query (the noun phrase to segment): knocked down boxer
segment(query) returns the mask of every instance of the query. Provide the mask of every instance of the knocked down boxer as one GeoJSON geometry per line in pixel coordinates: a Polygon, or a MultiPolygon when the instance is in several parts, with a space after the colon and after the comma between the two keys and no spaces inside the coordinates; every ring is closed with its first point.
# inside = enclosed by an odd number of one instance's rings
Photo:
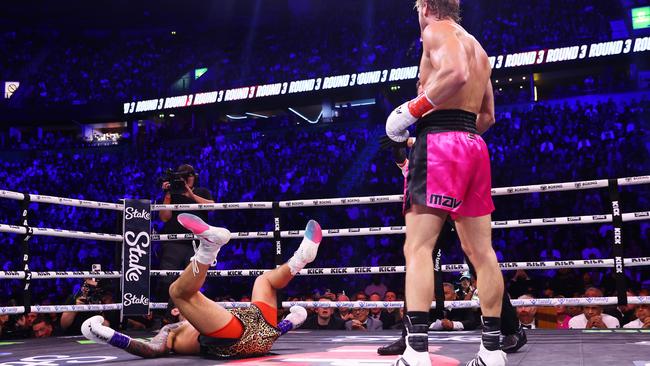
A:
{"type": "Polygon", "coordinates": [[[206,278],[208,269],[215,264],[218,252],[230,239],[230,232],[226,229],[209,226],[198,217],[190,214],[179,214],[178,221],[200,239],[200,245],[191,262],[169,289],[171,298],[186,321],[168,325],[162,328],[159,334],[149,342],[137,340],[102,325],[103,319],[100,315],[89,319],[82,324],[82,333],[89,339],[121,348],[130,353],[147,358],[163,356],[171,352],[217,358],[239,358],[259,356],[267,354],[277,339],[283,334],[300,326],[308,315],[303,307],[293,306],[284,320],[277,322],[276,291],[285,287],[302,268],[315,259],[322,236],[320,225],[311,219],[306,226],[304,237],[298,249],[287,263],[256,278],[251,297],[251,307],[241,309],[225,309],[202,294],[200,290],[206,278]]]}

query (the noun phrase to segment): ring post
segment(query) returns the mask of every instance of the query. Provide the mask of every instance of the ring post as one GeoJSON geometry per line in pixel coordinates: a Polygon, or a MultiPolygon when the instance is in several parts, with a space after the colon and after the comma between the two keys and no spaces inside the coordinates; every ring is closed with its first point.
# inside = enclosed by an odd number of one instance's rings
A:
{"type": "Polygon", "coordinates": [[[30,290],[32,275],[29,265],[30,256],[29,241],[31,239],[33,231],[29,224],[29,206],[31,201],[29,193],[23,193],[24,197],[21,203],[21,224],[26,230],[25,234],[19,237],[21,242],[22,254],[23,270],[25,274],[24,278],[23,299],[24,313],[26,314],[31,311],[31,290],[30,290]]]}
{"type": "Polygon", "coordinates": [[[620,193],[617,179],[609,179],[609,194],[612,207],[612,222],[614,230],[613,241],[613,250],[615,274],[615,279],[618,302],[618,305],[628,305],[627,292],[627,283],[624,271],[625,268],[624,261],[623,228],[622,226],[623,222],[621,212],[622,212],[622,208],[620,204],[620,193]]]}

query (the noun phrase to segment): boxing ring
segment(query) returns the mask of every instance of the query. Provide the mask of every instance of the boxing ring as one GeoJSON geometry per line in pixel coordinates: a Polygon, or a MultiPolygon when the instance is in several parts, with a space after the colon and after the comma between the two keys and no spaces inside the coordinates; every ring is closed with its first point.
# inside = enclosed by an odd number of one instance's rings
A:
{"type": "MultiPolygon", "coordinates": [[[[110,346],[95,344],[81,336],[0,341],[0,365],[58,365],[88,363],[121,365],[134,364],[185,364],[301,365],[389,365],[395,356],[377,356],[376,348],[398,339],[400,330],[375,332],[302,330],[298,329],[280,338],[275,344],[271,355],[261,358],[238,360],[212,360],[174,355],[159,359],[142,359],[110,346]]],[[[649,296],[626,297],[624,274],[625,269],[650,265],[650,257],[626,258],[623,253],[624,234],[622,223],[650,220],[650,211],[622,213],[619,207],[619,186],[650,184],[650,176],[614,179],[496,188],[491,191],[493,196],[608,188],[610,193],[611,213],[595,215],[493,221],[492,229],[601,223],[613,224],[613,258],[500,263],[502,270],[578,268],[614,268],[619,297],[585,298],[548,298],[512,300],[513,306],[614,305],[650,303],[649,296]]],[[[569,365],[604,365],[616,362],[621,365],[650,365],[650,329],[551,330],[537,329],[528,331],[528,344],[517,353],[508,355],[509,364],[552,365],[563,363],[569,365]]],[[[85,232],[28,226],[28,207],[31,202],[120,211],[124,210],[124,204],[100,202],[27,194],[0,190],[0,198],[23,201],[21,225],[0,224],[0,232],[22,235],[23,269],[18,271],[0,271],[0,280],[22,280],[24,285],[23,303],[28,306],[0,307],[0,314],[49,313],[121,310],[123,303],[95,305],[32,305],[29,290],[30,281],[59,278],[124,278],[121,271],[66,271],[34,272],[29,269],[29,239],[36,235],[118,242],[124,241],[124,235],[85,232]]],[[[281,230],[280,213],[282,209],[389,203],[402,203],[403,195],[389,195],[272,202],[250,202],[189,205],[151,205],[151,210],[211,210],[260,209],[273,210],[274,232],[236,232],[231,234],[231,240],[262,238],[275,240],[276,266],[281,258],[284,238],[300,238],[304,232],[281,230]]],[[[461,331],[447,332],[433,331],[429,333],[431,357],[435,365],[462,365],[474,356],[480,339],[480,331],[461,331]]],[[[386,274],[405,273],[405,266],[386,266],[372,267],[304,268],[299,276],[327,275],[386,274]]],[[[323,237],[405,234],[405,228],[401,226],[383,227],[323,229],[323,237]]],[[[370,302],[366,301],[332,302],[282,302],[282,306],[369,308],[399,308],[403,302],[370,302]]],[[[231,269],[208,271],[208,277],[255,277],[270,269],[231,269]]],[[[151,235],[152,240],[167,241],[194,239],[191,234],[151,235]]],[[[445,308],[477,308],[478,301],[445,301],[445,308]]],[[[446,264],[441,266],[442,272],[459,272],[467,269],[466,264],[446,264]]],[[[180,271],[151,270],[151,277],[179,276],[180,271]]],[[[126,332],[136,338],[154,337],[152,332],[126,332]]],[[[219,303],[228,308],[249,306],[248,302],[219,303]]],[[[149,303],[149,309],[164,309],[167,303],[149,303]]]]}

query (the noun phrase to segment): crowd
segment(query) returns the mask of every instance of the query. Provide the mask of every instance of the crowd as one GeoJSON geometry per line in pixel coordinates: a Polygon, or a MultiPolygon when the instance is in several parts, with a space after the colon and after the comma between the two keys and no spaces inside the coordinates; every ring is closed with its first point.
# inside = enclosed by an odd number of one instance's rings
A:
{"type": "MultiPolygon", "coordinates": [[[[28,129],[0,129],[0,189],[117,203],[121,198],[147,198],[160,203],[164,195],[158,181],[166,169],[188,162],[199,172],[198,185],[208,189],[216,202],[264,201],[340,197],[343,191],[355,196],[401,193],[403,179],[389,152],[376,149],[386,111],[380,106],[350,109],[330,124],[304,125],[289,117],[207,124],[191,130],[188,121],[163,122],[132,137],[127,133],[87,142],[75,131],[28,129]]],[[[0,76],[21,81],[21,87],[8,103],[24,107],[121,102],[189,90],[210,90],[417,64],[421,53],[416,13],[407,6],[393,2],[357,23],[342,15],[314,21],[319,32],[304,32],[304,18],[271,31],[222,33],[214,30],[134,32],[69,32],[49,29],[0,32],[0,76]],[[192,72],[197,67],[208,67],[208,72],[194,82],[192,72]]],[[[490,148],[494,187],[647,175],[650,170],[650,100],[646,99],[568,104],[543,103],[501,110],[495,127],[484,136],[490,148]]],[[[612,38],[611,22],[625,17],[620,2],[578,0],[570,6],[557,0],[465,2],[464,22],[491,55],[612,38]]],[[[613,226],[602,225],[494,230],[494,245],[500,261],[529,261],[612,258],[613,226]]],[[[511,297],[610,296],[616,292],[611,270],[583,269],[503,272],[511,297]]],[[[100,264],[103,270],[120,270],[120,244],[38,236],[29,239],[31,271],[90,270],[92,264],[100,264]]],[[[611,207],[606,189],[496,197],[495,220],[609,213],[611,207]]],[[[297,277],[286,293],[293,300],[394,300],[403,298],[403,275],[362,276],[297,277]]],[[[321,267],[403,265],[402,236],[326,237],[315,265],[321,267]]],[[[282,210],[282,229],[299,230],[313,217],[325,228],[398,226],[404,224],[398,204],[282,210]]],[[[29,207],[29,226],[120,234],[122,217],[116,212],[32,203],[29,207]]],[[[58,279],[31,282],[33,304],[111,303],[117,296],[118,282],[58,279]]],[[[305,327],[359,330],[400,327],[400,311],[316,309],[305,327]]],[[[74,334],[81,320],[69,314],[32,314],[0,317],[0,338],[74,334]]],[[[221,251],[217,269],[259,269],[272,267],[275,245],[269,240],[234,240],[221,251]]],[[[273,231],[271,211],[210,212],[209,222],[236,231],[273,231]]],[[[547,93],[561,96],[597,91],[628,89],[635,75],[597,74],[547,93]]],[[[206,294],[217,300],[243,300],[253,284],[250,278],[228,277],[206,283],[206,294]]],[[[625,257],[650,257],[650,223],[643,221],[625,224],[625,257]]],[[[560,327],[571,327],[571,318],[585,317],[585,327],[614,324],[597,309],[559,307],[552,316],[560,327]]],[[[21,246],[17,235],[2,234],[0,265],[5,272],[22,269],[21,246]]],[[[621,187],[623,213],[650,209],[650,194],[644,186],[621,187]]],[[[647,308],[604,309],[624,327],[635,315],[646,328],[650,319],[647,308]]],[[[649,270],[626,269],[630,294],[647,296],[649,270]]],[[[0,306],[21,305],[22,282],[2,280],[0,306]]],[[[468,297],[468,279],[445,273],[445,291],[450,300],[468,297]]],[[[18,224],[21,203],[4,199],[0,208],[0,223],[18,224]]],[[[119,324],[110,312],[111,326],[141,329],[159,326],[159,317],[144,317],[119,324]]],[[[531,89],[494,90],[498,101],[531,101],[531,89]]],[[[433,327],[469,329],[476,314],[464,312],[459,320],[440,321],[433,327]]],[[[443,250],[443,264],[464,261],[457,244],[443,250]]],[[[520,308],[521,323],[533,324],[538,310],[520,308]]],[[[153,243],[153,269],[159,265],[163,243],[153,243]]],[[[286,260],[299,242],[286,239],[282,257],[286,260]]],[[[154,231],[161,232],[164,224],[154,215],[154,231]]]]}
{"type": "MultiPolygon", "coordinates": [[[[650,305],[601,306],[597,305],[577,306],[568,304],[553,307],[523,306],[515,308],[521,326],[530,329],[542,328],[551,329],[598,329],[615,328],[650,329],[650,305]]],[[[404,314],[402,308],[385,309],[368,307],[360,308],[345,308],[317,307],[308,309],[308,316],[301,329],[328,330],[368,331],[399,329],[404,327],[402,320],[404,314]]],[[[46,314],[31,313],[11,316],[7,315],[0,316],[0,339],[59,336],[80,334],[80,325],[94,313],[84,313],[66,312],[61,314],[54,313],[46,314]]],[[[377,275],[369,285],[349,296],[344,292],[327,292],[289,298],[290,301],[346,302],[351,301],[404,301],[399,293],[388,288],[377,275]]],[[[434,331],[457,331],[478,329],[480,322],[480,309],[456,309],[449,307],[438,313],[432,310],[430,314],[430,329],[434,331]]],[[[167,323],[182,320],[182,314],[172,307],[161,315],[150,313],[146,316],[127,317],[120,323],[117,312],[109,311],[101,313],[113,329],[154,330],[167,323]]],[[[451,301],[476,299],[476,280],[464,273],[456,283],[444,282],[444,301],[451,301]]],[[[81,304],[113,303],[113,293],[104,289],[97,295],[89,295],[87,283],[96,281],[86,280],[82,289],[70,299],[70,303],[81,304]]],[[[575,292],[572,297],[601,297],[605,294],[601,288],[590,286],[575,292]]],[[[647,288],[639,291],[627,290],[627,296],[649,296],[650,292],[647,288]]],[[[523,300],[536,299],[534,295],[526,292],[516,298],[523,300]]],[[[565,296],[546,291],[545,295],[556,298],[564,298],[565,296]]],[[[562,282],[567,278],[559,271],[557,277],[562,282]]],[[[242,296],[238,301],[250,301],[249,296],[242,296]]],[[[224,297],[215,300],[232,301],[236,299],[224,297]]],[[[514,299],[512,291],[513,285],[509,282],[511,295],[514,299]]]]}
{"type": "MultiPolygon", "coordinates": [[[[351,114],[356,119],[304,126],[285,119],[274,121],[249,121],[236,124],[203,126],[185,139],[178,122],[138,139],[138,143],[107,147],[87,147],[79,149],[56,149],[31,140],[32,150],[2,152],[0,178],[4,190],[113,202],[125,197],[151,198],[160,202],[163,193],[156,181],[165,169],[190,162],[199,173],[199,186],[208,188],[216,202],[262,201],[338,197],[342,179],[369,148],[373,153],[352,190],[354,196],[400,193],[404,181],[389,153],[371,148],[383,129],[372,116],[375,105],[351,114]]],[[[491,152],[494,187],[647,175],[649,170],[648,99],[569,104],[539,103],[531,109],[506,109],[497,116],[498,123],[485,137],[491,152]]],[[[494,230],[494,245],[500,261],[525,261],[612,258],[613,226],[605,224],[576,226],[494,230]]],[[[103,270],[119,270],[119,244],[36,236],[30,240],[31,271],[90,270],[91,264],[100,263],[103,270]]],[[[611,209],[606,190],[584,191],[497,197],[494,220],[608,213],[611,209]]],[[[504,271],[508,289],[513,298],[528,294],[535,297],[578,296],[594,286],[608,296],[616,291],[611,270],[586,270],[504,271]]],[[[317,267],[403,265],[401,236],[327,237],[319,254],[317,267]]],[[[393,226],[404,224],[398,205],[382,205],[287,209],[282,214],[283,229],[299,230],[309,218],[317,218],[324,228],[393,226]]],[[[121,232],[121,218],[117,212],[31,203],[29,222],[31,226],[113,233],[121,232]]],[[[246,269],[269,268],[275,252],[273,242],[261,240],[234,240],[221,251],[217,269],[246,269]]],[[[328,293],[355,294],[374,278],[364,276],[298,277],[286,292],[289,296],[309,299],[328,293]]],[[[60,279],[32,281],[32,299],[35,304],[73,303],[83,287],[81,280],[60,279]]],[[[273,231],[273,218],[269,211],[210,212],[209,222],[237,231],[273,231]]],[[[650,225],[644,221],[625,224],[625,257],[650,257],[649,247],[642,244],[650,241],[650,225]]],[[[228,277],[207,283],[206,292],[214,299],[240,299],[252,285],[252,279],[228,277]]],[[[646,211],[650,205],[650,196],[644,186],[622,187],[622,212],[646,211]]],[[[0,256],[3,271],[21,269],[19,237],[4,234],[6,245],[0,256]]],[[[626,269],[630,291],[637,293],[648,288],[647,269],[626,269]]],[[[7,306],[21,302],[20,281],[1,281],[1,293],[14,295],[1,304],[7,306]]],[[[401,299],[403,275],[381,277],[375,287],[387,289],[401,299]]],[[[3,200],[0,223],[18,223],[19,202],[3,200]]],[[[463,259],[457,245],[443,251],[443,263],[461,263],[463,259]]],[[[295,240],[285,241],[285,261],[299,243],[295,240]]],[[[158,265],[162,243],[153,244],[153,268],[158,265]]],[[[112,296],[118,285],[109,281],[102,284],[112,296]]],[[[455,283],[457,274],[445,274],[445,281],[455,283]]],[[[154,230],[162,231],[162,223],[155,219],[154,230]]],[[[14,318],[14,323],[26,323],[28,319],[14,318]]]]}
{"type": "MultiPolygon", "coordinates": [[[[184,92],[191,89],[203,91],[381,69],[416,65],[421,53],[417,16],[408,3],[394,2],[371,8],[358,22],[351,19],[360,15],[343,12],[336,17],[296,18],[275,27],[224,32],[218,28],[172,32],[129,32],[105,31],[71,32],[59,30],[15,31],[1,33],[0,54],[7,62],[0,66],[0,75],[21,81],[21,86],[13,99],[24,107],[63,104],[112,103],[184,92]],[[195,82],[194,69],[208,67],[208,72],[195,82]],[[319,32],[305,32],[317,28],[319,32]]],[[[494,4],[490,2],[465,2],[463,12],[466,26],[492,55],[612,39],[610,22],[627,17],[620,2],[580,0],[568,6],[559,0],[539,0],[524,2],[509,0],[494,4]]]]}

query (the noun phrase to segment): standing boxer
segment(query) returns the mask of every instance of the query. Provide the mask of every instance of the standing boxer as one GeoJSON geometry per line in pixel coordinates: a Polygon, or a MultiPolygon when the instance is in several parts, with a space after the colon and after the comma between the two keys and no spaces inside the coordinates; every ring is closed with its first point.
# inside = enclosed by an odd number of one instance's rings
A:
{"type": "Polygon", "coordinates": [[[476,268],[483,321],[482,341],[478,354],[468,365],[505,365],[506,358],[499,345],[503,281],[491,240],[491,213],[494,209],[491,197],[491,177],[489,156],[486,145],[480,136],[494,123],[494,100],[490,79],[491,69],[487,54],[475,38],[458,25],[460,9],[458,0],[417,0],[416,4],[424,49],[420,67],[420,77],[423,93],[395,109],[388,118],[386,128],[387,137],[396,142],[405,142],[409,137],[408,127],[415,123],[417,139],[411,152],[405,197],[406,240],[404,250],[406,261],[406,300],[409,304],[407,349],[394,365],[432,365],[428,353],[428,311],[433,298],[433,267],[431,255],[443,224],[449,215],[455,221],[462,248],[476,268]]]}

